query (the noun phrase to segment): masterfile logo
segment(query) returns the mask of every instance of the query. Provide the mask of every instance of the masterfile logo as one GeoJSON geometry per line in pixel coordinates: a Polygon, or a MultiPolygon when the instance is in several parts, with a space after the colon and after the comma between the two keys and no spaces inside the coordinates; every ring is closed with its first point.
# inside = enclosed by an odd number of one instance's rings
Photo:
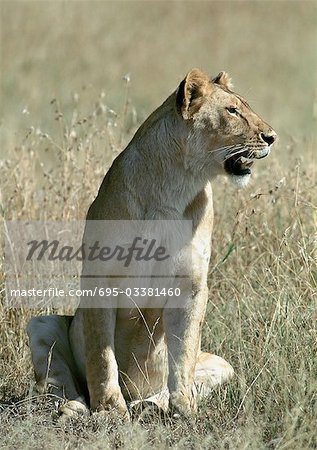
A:
{"type": "MultiPolygon", "coordinates": [[[[5,223],[5,258],[7,302],[8,306],[41,307],[51,306],[58,307],[65,306],[65,301],[71,308],[80,298],[87,297],[83,307],[104,307],[106,298],[121,296],[120,292],[133,300],[137,299],[138,307],[154,307],[156,302],[162,303],[162,297],[180,297],[180,284],[184,283],[181,279],[187,279],[186,290],[191,270],[191,250],[188,245],[192,236],[192,221],[98,221],[48,222],[22,222],[14,221],[5,223]],[[146,300],[153,296],[152,303],[146,300]]],[[[127,302],[122,302],[122,307],[129,307],[127,302]]]]}

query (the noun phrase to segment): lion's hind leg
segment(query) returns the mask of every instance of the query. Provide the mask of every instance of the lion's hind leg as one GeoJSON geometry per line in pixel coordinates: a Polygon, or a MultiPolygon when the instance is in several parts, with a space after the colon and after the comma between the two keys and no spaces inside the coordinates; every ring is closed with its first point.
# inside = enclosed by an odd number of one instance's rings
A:
{"type": "Polygon", "coordinates": [[[234,371],[232,367],[227,361],[220,357],[216,355],[204,352],[202,352],[198,355],[195,371],[195,379],[194,384],[197,394],[200,399],[209,395],[214,388],[216,386],[224,383],[232,378],[234,374],[234,371]]]}
{"type": "MultiPolygon", "coordinates": [[[[192,394],[198,401],[209,395],[216,386],[224,383],[232,378],[234,374],[232,366],[224,359],[216,355],[204,352],[201,352],[198,357],[196,362],[194,382],[192,389],[192,394]]],[[[144,412],[147,417],[148,414],[160,415],[168,412],[169,404],[169,392],[167,386],[166,386],[158,393],[142,400],[136,400],[130,403],[129,407],[132,415],[138,417],[139,415],[142,419],[144,412]]]]}
{"type": "MultiPolygon", "coordinates": [[[[216,355],[204,352],[201,352],[197,357],[194,376],[194,381],[191,390],[193,396],[196,400],[198,405],[205,398],[209,396],[216,386],[220,385],[230,380],[234,376],[234,371],[231,365],[224,359],[216,355]]],[[[173,417],[178,417],[177,412],[173,417]]]]}
{"type": "Polygon", "coordinates": [[[31,352],[37,385],[37,390],[41,393],[48,392],[62,399],[68,400],[61,406],[60,412],[67,416],[73,416],[88,411],[78,376],[76,367],[70,346],[68,332],[72,317],[53,315],[51,316],[45,316],[33,317],[28,324],[27,331],[29,338],[31,352]]]}

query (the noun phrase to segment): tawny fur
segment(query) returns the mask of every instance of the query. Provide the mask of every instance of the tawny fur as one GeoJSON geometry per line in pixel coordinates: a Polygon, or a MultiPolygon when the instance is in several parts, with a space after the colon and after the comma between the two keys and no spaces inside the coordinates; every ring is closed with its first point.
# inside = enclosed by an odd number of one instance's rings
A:
{"type": "MultiPolygon", "coordinates": [[[[149,398],[178,413],[187,415],[195,411],[197,394],[207,395],[212,387],[230,378],[233,373],[232,367],[222,358],[201,352],[200,340],[208,296],[207,277],[210,254],[213,217],[211,182],[220,174],[226,174],[224,163],[232,148],[247,148],[254,159],[266,156],[276,133],[249,106],[243,98],[232,92],[228,75],[223,72],[211,81],[208,76],[194,68],[170,96],[141,126],[127,147],[116,159],[104,179],[97,196],[87,214],[87,220],[193,220],[193,236],[185,245],[191,250],[192,296],[187,300],[187,307],[178,309],[166,308],[118,309],[115,298],[111,309],[78,309],[70,325],[63,317],[34,318],[28,328],[36,376],[39,383],[54,385],[56,394],[70,400],[70,414],[86,402],[85,386],[88,386],[90,408],[100,411],[115,408],[120,414],[128,416],[127,403],[149,398]],[[55,341],[48,380],[46,355],[55,341]]],[[[231,175],[242,186],[249,177],[231,175]]],[[[188,264],[184,253],[179,256],[184,265],[188,264]]],[[[67,414],[67,403],[63,411],[67,414]]]]}

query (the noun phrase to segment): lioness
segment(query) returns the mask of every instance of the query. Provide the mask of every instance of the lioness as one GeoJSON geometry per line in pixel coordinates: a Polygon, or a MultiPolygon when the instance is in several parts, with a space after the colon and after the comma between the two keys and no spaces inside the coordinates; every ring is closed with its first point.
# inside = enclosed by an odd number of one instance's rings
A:
{"type": "Polygon", "coordinates": [[[27,326],[36,378],[40,389],[49,389],[67,402],[60,409],[65,415],[88,409],[103,411],[112,408],[122,415],[129,417],[128,405],[146,399],[177,415],[189,415],[195,411],[197,394],[207,395],[214,386],[227,380],[233,375],[233,369],[223,358],[201,351],[200,340],[208,295],[207,274],[210,254],[213,214],[211,182],[220,174],[226,174],[238,185],[247,185],[254,160],[267,157],[276,138],[276,132],[255,113],[241,96],[234,93],[227,74],[222,72],[212,80],[198,69],[193,69],[167,99],[140,127],[127,147],[114,161],[104,179],[96,198],[90,207],[87,216],[88,220],[192,220],[193,231],[190,241],[192,260],[192,291],[183,308],[169,308],[119,309],[114,298],[112,308],[94,309],[79,308],[74,317],[54,316],[33,318],[27,326]]]}

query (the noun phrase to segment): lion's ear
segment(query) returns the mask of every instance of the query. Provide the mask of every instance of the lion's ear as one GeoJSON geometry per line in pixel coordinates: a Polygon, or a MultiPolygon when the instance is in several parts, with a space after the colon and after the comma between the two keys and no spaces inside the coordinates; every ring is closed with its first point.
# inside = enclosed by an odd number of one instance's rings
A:
{"type": "Polygon", "coordinates": [[[214,83],[224,87],[229,90],[231,90],[233,89],[233,85],[229,76],[226,72],[223,71],[219,73],[212,81],[214,83]]]}
{"type": "Polygon", "coordinates": [[[199,110],[207,94],[211,90],[211,86],[210,81],[207,75],[202,72],[198,69],[192,69],[187,75],[183,81],[181,82],[177,91],[176,100],[177,106],[184,119],[191,119],[195,113],[199,110]]]}

